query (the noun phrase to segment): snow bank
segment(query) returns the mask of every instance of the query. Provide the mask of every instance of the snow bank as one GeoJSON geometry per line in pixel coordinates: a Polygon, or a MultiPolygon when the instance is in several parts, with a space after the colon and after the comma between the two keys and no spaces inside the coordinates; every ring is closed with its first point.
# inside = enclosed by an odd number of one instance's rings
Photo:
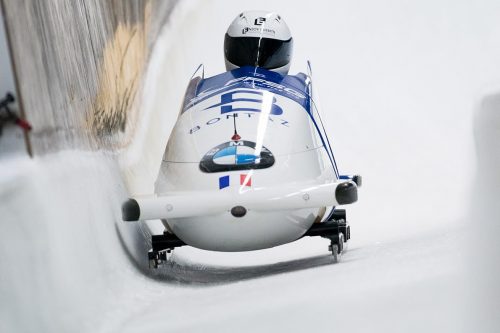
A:
{"type": "Polygon", "coordinates": [[[0,330],[4,332],[25,331],[90,331],[104,320],[107,312],[112,312],[113,295],[124,292],[131,276],[137,275],[124,252],[116,233],[117,223],[120,219],[119,211],[120,199],[126,196],[121,182],[119,170],[111,157],[75,151],[61,153],[33,160],[23,159],[3,161],[0,171],[1,204],[0,243],[0,299],[0,330]]]}

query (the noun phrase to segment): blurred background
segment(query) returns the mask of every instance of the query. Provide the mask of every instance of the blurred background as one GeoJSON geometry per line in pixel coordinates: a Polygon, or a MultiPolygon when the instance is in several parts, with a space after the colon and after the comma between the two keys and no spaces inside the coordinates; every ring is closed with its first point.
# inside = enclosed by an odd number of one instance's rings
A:
{"type": "Polygon", "coordinates": [[[497,332],[500,328],[499,247],[497,243],[500,191],[500,1],[492,0],[315,1],[310,3],[285,1],[158,0],[125,1],[1,0],[0,31],[0,99],[9,91],[17,98],[11,109],[32,125],[31,132],[5,122],[0,145],[0,331],[128,331],[179,330],[265,331],[314,329],[343,329],[356,332],[385,331],[497,332]],[[290,74],[305,72],[307,59],[311,61],[322,114],[341,173],[361,173],[365,179],[358,203],[346,208],[354,237],[340,265],[330,265],[324,240],[311,239],[268,250],[234,254],[215,253],[186,247],[176,250],[170,266],[154,273],[147,268],[148,235],[162,227],[157,223],[126,224],[121,221],[120,204],[126,196],[151,193],[166,142],[177,117],[187,83],[199,64],[204,64],[206,77],[224,72],[223,39],[228,25],[241,11],[259,9],[279,12],[292,30],[295,48],[290,74]]]}

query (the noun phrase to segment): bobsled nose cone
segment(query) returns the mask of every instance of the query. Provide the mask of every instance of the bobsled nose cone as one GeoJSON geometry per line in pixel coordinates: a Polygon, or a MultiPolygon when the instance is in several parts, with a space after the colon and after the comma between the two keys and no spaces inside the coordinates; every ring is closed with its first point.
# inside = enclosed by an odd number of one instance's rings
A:
{"type": "Polygon", "coordinates": [[[122,204],[122,217],[123,221],[138,221],[140,216],[140,207],[138,203],[135,199],[129,199],[122,204]]]}
{"type": "Polygon", "coordinates": [[[335,192],[336,200],[339,204],[350,204],[356,202],[358,198],[357,189],[357,187],[355,183],[351,182],[345,182],[338,185],[335,192]]]}

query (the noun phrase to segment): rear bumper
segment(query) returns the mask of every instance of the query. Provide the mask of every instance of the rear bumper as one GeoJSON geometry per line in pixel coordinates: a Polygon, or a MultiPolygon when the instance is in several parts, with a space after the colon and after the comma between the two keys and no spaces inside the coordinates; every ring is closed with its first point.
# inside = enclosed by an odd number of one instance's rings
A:
{"type": "Polygon", "coordinates": [[[357,185],[352,181],[347,181],[323,184],[299,184],[270,188],[257,188],[241,192],[237,190],[233,191],[204,192],[198,191],[166,194],[158,197],[154,196],[138,198],[131,198],[122,204],[122,217],[124,221],[130,221],[196,217],[212,215],[230,211],[237,206],[241,206],[250,211],[278,211],[337,206],[338,205],[350,204],[357,201],[357,185]]]}
{"type": "Polygon", "coordinates": [[[339,205],[350,204],[356,202],[358,199],[357,187],[355,183],[353,182],[345,182],[338,185],[335,191],[335,196],[336,200],[339,205]]]}

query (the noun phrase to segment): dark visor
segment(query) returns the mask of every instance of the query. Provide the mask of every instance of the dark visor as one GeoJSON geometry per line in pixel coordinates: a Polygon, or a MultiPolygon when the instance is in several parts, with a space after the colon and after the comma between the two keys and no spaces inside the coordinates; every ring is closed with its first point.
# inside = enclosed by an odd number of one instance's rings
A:
{"type": "Polygon", "coordinates": [[[238,67],[247,66],[262,67],[268,69],[273,69],[285,66],[291,61],[292,51],[293,42],[291,37],[289,40],[284,41],[267,38],[255,37],[231,37],[226,32],[224,44],[224,51],[227,60],[238,67]]]}

